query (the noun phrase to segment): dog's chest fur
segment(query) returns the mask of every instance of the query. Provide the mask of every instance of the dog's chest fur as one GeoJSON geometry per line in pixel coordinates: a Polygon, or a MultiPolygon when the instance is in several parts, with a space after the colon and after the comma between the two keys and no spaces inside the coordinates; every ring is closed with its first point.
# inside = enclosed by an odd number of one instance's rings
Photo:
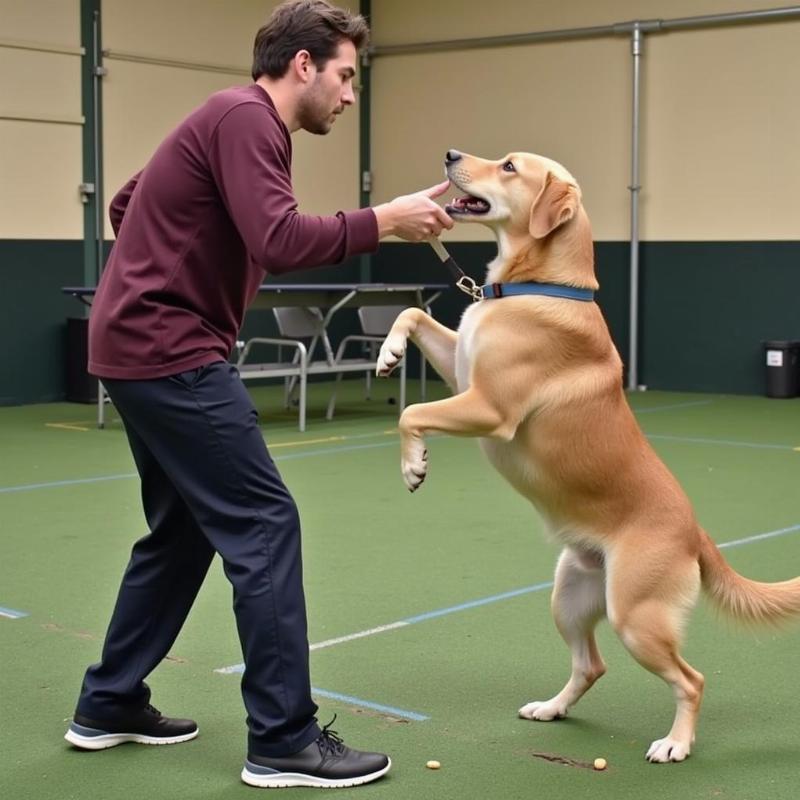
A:
{"type": "MultiPolygon", "coordinates": [[[[482,437],[479,441],[484,454],[499,472],[520,491],[525,492],[523,487],[530,487],[534,480],[537,470],[534,458],[525,446],[515,440],[508,442],[482,437]]],[[[488,302],[478,302],[470,305],[463,314],[459,325],[456,352],[456,376],[458,392],[462,393],[469,388],[472,365],[481,336],[486,334],[486,325],[491,323],[485,319],[490,306],[488,302]]]]}
{"type": "Polygon", "coordinates": [[[475,345],[481,322],[486,313],[487,305],[483,302],[472,303],[463,313],[458,330],[458,336],[456,352],[456,376],[458,392],[464,392],[470,385],[469,380],[475,345]]]}

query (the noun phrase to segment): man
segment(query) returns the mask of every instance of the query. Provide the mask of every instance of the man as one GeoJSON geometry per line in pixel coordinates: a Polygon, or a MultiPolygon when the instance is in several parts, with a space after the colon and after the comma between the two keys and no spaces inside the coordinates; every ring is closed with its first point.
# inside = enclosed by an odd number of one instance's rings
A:
{"type": "Polygon", "coordinates": [[[170,651],[216,551],[234,590],[234,610],[245,662],[242,690],[248,717],[248,753],[241,779],[254,786],[353,786],[374,780],[390,769],[388,756],[349,749],[333,731],[318,728],[311,692],[298,511],[265,447],[254,408],[229,357],[245,311],[266,274],[276,274],[339,261],[377,249],[379,238],[393,234],[415,242],[436,235],[453,224],[432,198],[446,191],[447,183],[379,206],[325,217],[299,215],[291,184],[291,133],[301,129],[324,135],[353,98],[357,50],[365,45],[368,33],[365,21],[321,0],[293,0],[278,7],[255,38],[253,84],[218,92],[180,124],[159,147],[148,164],[112,201],[110,214],[117,239],[99,285],[90,321],[89,372],[101,378],[123,421],[142,484],[143,508],[151,532],[133,546],[99,662],[87,669],[73,721],[65,738],[78,748],[98,750],[129,741],[150,744],[180,743],[197,736],[195,721],[165,717],[149,704],[150,692],[143,680],[170,651]]]}

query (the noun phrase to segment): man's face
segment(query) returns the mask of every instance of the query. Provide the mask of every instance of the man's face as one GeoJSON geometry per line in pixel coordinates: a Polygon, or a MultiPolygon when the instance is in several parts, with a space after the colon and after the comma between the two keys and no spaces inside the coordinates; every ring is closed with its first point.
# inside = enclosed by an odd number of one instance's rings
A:
{"type": "Polygon", "coordinates": [[[357,53],[352,41],[344,40],[340,44],[336,53],[325,65],[321,71],[317,70],[314,78],[302,96],[298,108],[298,118],[301,128],[311,133],[323,135],[329,132],[338,114],[342,113],[345,107],[355,102],[353,79],[356,73],[356,63],[357,53]]]}

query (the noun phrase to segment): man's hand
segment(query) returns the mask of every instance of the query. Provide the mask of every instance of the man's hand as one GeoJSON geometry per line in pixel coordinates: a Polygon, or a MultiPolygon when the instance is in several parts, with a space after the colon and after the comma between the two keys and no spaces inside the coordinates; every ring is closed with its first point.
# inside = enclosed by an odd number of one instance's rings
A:
{"type": "Polygon", "coordinates": [[[438,236],[444,228],[449,229],[453,227],[453,221],[440,206],[435,203],[433,199],[445,193],[450,185],[448,180],[429,188],[409,195],[398,197],[388,203],[373,208],[378,221],[380,239],[389,235],[395,235],[408,241],[419,242],[438,236]]]}

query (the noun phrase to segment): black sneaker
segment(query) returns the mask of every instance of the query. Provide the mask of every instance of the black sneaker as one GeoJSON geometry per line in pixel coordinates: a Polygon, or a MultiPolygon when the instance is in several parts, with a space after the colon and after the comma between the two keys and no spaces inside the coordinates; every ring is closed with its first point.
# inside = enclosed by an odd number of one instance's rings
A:
{"type": "Polygon", "coordinates": [[[191,720],[164,717],[156,708],[149,704],[142,708],[119,716],[112,720],[95,720],[76,713],[64,738],[74,746],[86,750],[99,750],[109,748],[127,742],[154,745],[172,744],[187,741],[196,737],[199,731],[197,724],[191,720]]]}
{"type": "Polygon", "coordinates": [[[283,757],[269,757],[249,754],[241,775],[242,780],[248,785],[265,788],[294,787],[298,786],[328,788],[352,787],[373,781],[384,775],[391,768],[391,760],[384,754],[358,751],[347,747],[335,731],[329,730],[335,718],[324,728],[318,738],[298,753],[283,757]]]}

